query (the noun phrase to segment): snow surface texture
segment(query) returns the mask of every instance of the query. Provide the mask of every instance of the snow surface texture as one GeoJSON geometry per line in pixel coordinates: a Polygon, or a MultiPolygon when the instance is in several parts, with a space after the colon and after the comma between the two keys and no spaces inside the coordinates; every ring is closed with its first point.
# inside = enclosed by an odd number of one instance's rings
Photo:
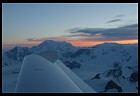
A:
{"type": "Polygon", "coordinates": [[[57,50],[59,60],[63,63],[68,67],[83,80],[91,87],[97,91],[98,92],[108,92],[115,93],[113,92],[132,93],[138,93],[138,45],[136,44],[127,44],[107,43],[101,44],[91,47],[84,48],[76,47],[72,46],[70,43],[64,42],[57,42],[49,40],[47,40],[37,46],[31,47],[33,48],[21,47],[16,47],[2,54],[2,92],[14,92],[14,90],[17,80],[19,73],[24,57],[30,54],[36,54],[44,51],[57,50]]]}
{"type": "Polygon", "coordinates": [[[17,93],[24,93],[22,92],[29,93],[27,92],[32,93],[79,93],[88,92],[92,93],[95,92],[94,90],[85,83],[79,78],[70,70],[58,59],[54,59],[52,58],[56,58],[57,52],[55,51],[45,51],[47,52],[41,53],[41,56],[36,55],[32,55],[26,56],[22,65],[22,67],[17,84],[15,91],[17,93]],[[42,54],[43,54],[43,57],[45,53],[45,58],[42,58],[42,54]],[[52,54],[52,57],[49,57],[51,54],[52,54]],[[49,60],[48,61],[48,56],[49,58],[49,60]],[[53,59],[53,63],[52,61],[53,59]]]}

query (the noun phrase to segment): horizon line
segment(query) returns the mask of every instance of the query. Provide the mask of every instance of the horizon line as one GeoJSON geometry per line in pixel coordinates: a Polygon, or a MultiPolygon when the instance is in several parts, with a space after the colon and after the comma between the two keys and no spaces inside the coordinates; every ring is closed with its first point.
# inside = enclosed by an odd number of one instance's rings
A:
{"type": "MultiPolygon", "coordinates": [[[[18,46],[22,47],[26,47],[30,48],[34,46],[37,46],[45,41],[48,41],[51,39],[47,39],[49,40],[45,40],[42,42],[41,42],[34,44],[23,44],[25,43],[21,44],[2,44],[2,51],[8,51],[18,46]]],[[[66,41],[68,40],[63,41],[65,40],[52,40],[50,41],[62,42],[66,42],[72,44],[72,46],[77,47],[91,47],[101,44],[107,43],[111,43],[124,44],[138,44],[138,42],[134,42],[136,43],[132,42],[134,43],[130,42],[127,43],[125,42],[126,43],[114,41],[109,41],[99,42],[95,44],[95,43],[88,46],[89,45],[85,46],[83,45],[79,46],[81,45],[76,45],[71,42],[68,41],[70,40],[66,41]]],[[[93,43],[93,41],[90,42],[93,43]]],[[[138,41],[137,39],[136,41],[138,41]]],[[[76,40],[75,39],[75,41],[76,41],[76,40]]]]}

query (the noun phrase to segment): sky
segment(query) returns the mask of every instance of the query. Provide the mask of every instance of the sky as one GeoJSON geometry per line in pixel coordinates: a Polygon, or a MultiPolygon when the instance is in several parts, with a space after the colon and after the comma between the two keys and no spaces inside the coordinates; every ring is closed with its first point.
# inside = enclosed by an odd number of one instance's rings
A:
{"type": "Polygon", "coordinates": [[[24,46],[31,47],[49,39],[57,41],[66,41],[71,43],[75,46],[92,46],[106,42],[114,42],[123,44],[130,43],[138,43],[138,4],[136,3],[81,3],[21,3],[2,3],[2,47],[6,49],[12,48],[16,46],[24,46]]]}

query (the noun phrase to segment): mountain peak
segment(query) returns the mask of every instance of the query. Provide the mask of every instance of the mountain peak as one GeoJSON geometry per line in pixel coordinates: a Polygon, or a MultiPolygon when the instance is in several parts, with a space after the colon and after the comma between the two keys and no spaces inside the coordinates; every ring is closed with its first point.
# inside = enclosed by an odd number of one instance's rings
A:
{"type": "Polygon", "coordinates": [[[8,51],[13,51],[11,52],[19,50],[21,47],[20,46],[16,46],[12,49],[8,51]]]}
{"type": "Polygon", "coordinates": [[[73,47],[71,43],[64,41],[59,41],[49,40],[45,40],[45,41],[36,46],[34,46],[29,50],[32,50],[34,52],[42,52],[48,50],[53,50],[66,51],[71,51],[75,49],[74,45],[73,47]]]}
{"type": "Polygon", "coordinates": [[[47,40],[43,41],[43,42],[39,44],[39,46],[42,45],[40,46],[45,45],[46,45],[50,44],[48,45],[52,44],[51,45],[55,44],[53,45],[60,44],[71,45],[72,47],[72,44],[68,42],[64,41],[58,41],[50,40],[47,40]]]}
{"type": "Polygon", "coordinates": [[[44,43],[55,42],[56,42],[58,41],[50,40],[46,40],[41,43],[44,43]]]}

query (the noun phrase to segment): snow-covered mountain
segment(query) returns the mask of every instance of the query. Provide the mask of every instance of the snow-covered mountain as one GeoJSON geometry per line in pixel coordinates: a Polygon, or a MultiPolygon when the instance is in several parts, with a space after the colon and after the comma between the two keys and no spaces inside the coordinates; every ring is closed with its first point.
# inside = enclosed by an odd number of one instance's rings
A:
{"type": "Polygon", "coordinates": [[[2,66],[6,66],[10,64],[14,64],[16,63],[14,62],[19,63],[21,64],[25,56],[33,53],[37,53],[49,50],[57,50],[59,52],[59,55],[61,55],[60,53],[64,53],[63,54],[63,55],[73,52],[74,52],[78,49],[75,47],[71,45],[73,44],[65,42],[60,42],[49,40],[47,40],[45,41],[40,44],[36,46],[30,47],[32,48],[24,47],[16,46],[16,47],[8,51],[3,53],[2,58],[2,62],[3,60],[2,66]]]}
{"type": "Polygon", "coordinates": [[[58,50],[62,52],[68,52],[76,50],[75,49],[74,45],[73,47],[72,44],[64,41],[63,42],[59,42],[51,40],[47,40],[37,46],[32,46],[34,47],[30,48],[30,51],[35,53],[38,52],[42,52],[48,50],[58,50]]]}
{"type": "Polygon", "coordinates": [[[70,62],[69,65],[72,70],[86,82],[94,88],[98,92],[138,92],[138,46],[134,44],[123,44],[109,43],[105,43],[89,48],[84,48],[80,49],[73,54],[69,57],[63,60],[68,60],[63,62],[67,64],[69,62],[70,62]],[[72,62],[76,62],[72,65],[77,67],[76,68],[75,70],[72,66],[71,68],[72,64],[72,62]],[[113,90],[111,89],[115,89],[115,91],[113,90]],[[100,86],[100,87],[98,86],[99,84],[100,86]],[[112,87],[107,87],[110,86],[112,87]]]}
{"type": "Polygon", "coordinates": [[[20,63],[21,64],[25,56],[30,54],[33,52],[30,52],[28,47],[24,47],[16,46],[16,47],[8,51],[3,53],[2,58],[2,66],[7,66],[11,64],[16,64],[20,63]]]}
{"type": "MultiPolygon", "coordinates": [[[[88,84],[98,92],[133,92],[137,93],[138,91],[138,45],[136,44],[125,44],[109,43],[105,43],[97,45],[92,47],[82,48],[72,46],[70,43],[64,42],[58,42],[50,40],[47,40],[37,46],[31,47],[33,48],[21,47],[16,47],[11,50],[4,53],[3,53],[2,57],[2,61],[3,79],[13,77],[13,79],[16,73],[16,77],[17,76],[24,58],[26,56],[33,53],[37,53],[49,50],[57,50],[58,52],[58,58],[68,67],[81,78],[88,84]]],[[[4,89],[12,84],[12,82],[3,80],[3,92],[7,92],[8,89],[7,89],[4,89]]],[[[14,89],[9,89],[10,90],[12,91],[14,89]]],[[[16,79],[13,81],[16,82],[16,79]]]]}

